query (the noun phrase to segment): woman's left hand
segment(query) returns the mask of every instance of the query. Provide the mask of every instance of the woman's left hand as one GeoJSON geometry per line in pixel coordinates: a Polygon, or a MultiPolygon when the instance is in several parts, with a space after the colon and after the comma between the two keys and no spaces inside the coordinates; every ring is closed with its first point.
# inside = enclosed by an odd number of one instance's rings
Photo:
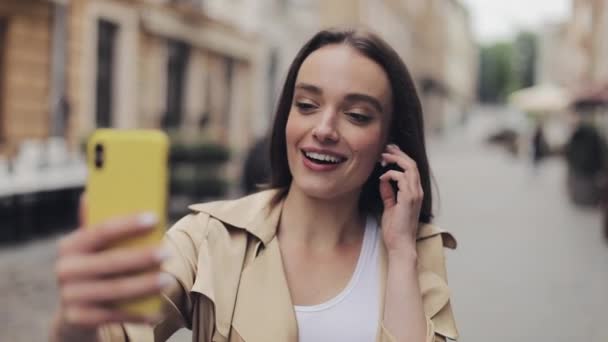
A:
{"type": "Polygon", "coordinates": [[[381,222],[384,241],[388,252],[403,252],[415,254],[416,238],[421,207],[424,194],[420,181],[420,177],[416,162],[395,145],[389,144],[382,156],[383,163],[397,165],[404,171],[389,170],[380,177],[380,193],[384,206],[384,210],[381,222]],[[399,189],[395,194],[389,181],[395,181],[399,189]]]}

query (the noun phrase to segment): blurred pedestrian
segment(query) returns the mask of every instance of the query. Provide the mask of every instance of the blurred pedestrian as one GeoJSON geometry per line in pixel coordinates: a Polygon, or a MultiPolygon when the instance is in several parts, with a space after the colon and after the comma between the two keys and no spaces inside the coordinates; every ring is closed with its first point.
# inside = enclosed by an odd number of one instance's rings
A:
{"type": "Polygon", "coordinates": [[[604,238],[608,244],[608,169],[606,169],[602,177],[601,182],[600,188],[601,194],[601,199],[600,203],[602,212],[603,220],[603,230],[604,238]]]}
{"type": "Polygon", "coordinates": [[[237,200],[190,206],[196,212],[179,221],[168,233],[166,247],[172,256],[158,269],[166,253],[162,251],[111,250],[107,247],[119,240],[139,234],[151,223],[149,217],[106,223],[112,229],[82,229],[62,240],[56,272],[62,299],[54,329],[54,341],[92,341],[98,333],[104,341],[164,341],[179,327],[192,328],[194,341],[416,341],[435,342],[458,338],[445,277],[444,246],[455,248],[453,236],[433,225],[430,171],[425,148],[422,109],[411,76],[396,52],[380,38],[364,30],[328,30],[317,33],[300,51],[291,65],[281,94],[271,137],[271,189],[237,200]],[[167,304],[159,320],[150,316],[128,314],[115,307],[114,303],[162,291],[167,304]],[[126,322],[149,323],[134,327],[126,322]]]}
{"type": "Polygon", "coordinates": [[[606,151],[606,142],[595,127],[588,123],[582,122],[577,126],[567,144],[565,150],[565,154],[568,166],[568,185],[571,196],[575,203],[583,205],[597,205],[600,200],[600,183],[606,169],[607,164],[606,151]]]}
{"type": "Polygon", "coordinates": [[[270,140],[268,136],[264,136],[256,141],[247,154],[243,170],[241,183],[244,194],[251,194],[260,190],[266,185],[268,185],[270,180],[270,160],[269,155],[270,151],[269,144],[270,140]]]}
{"type": "Polygon", "coordinates": [[[538,167],[541,161],[550,154],[550,149],[545,137],[542,124],[539,122],[536,126],[533,137],[532,142],[532,161],[534,167],[538,167]]]}

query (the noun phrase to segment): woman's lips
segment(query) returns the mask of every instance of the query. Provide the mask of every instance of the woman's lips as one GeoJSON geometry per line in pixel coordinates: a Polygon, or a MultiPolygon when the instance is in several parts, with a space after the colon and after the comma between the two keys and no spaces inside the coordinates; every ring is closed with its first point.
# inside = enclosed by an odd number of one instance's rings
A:
{"type": "Polygon", "coordinates": [[[313,171],[322,172],[326,172],[335,170],[345,161],[343,160],[337,163],[319,163],[312,160],[305,155],[304,151],[301,151],[302,158],[304,166],[309,169],[313,171]]]}

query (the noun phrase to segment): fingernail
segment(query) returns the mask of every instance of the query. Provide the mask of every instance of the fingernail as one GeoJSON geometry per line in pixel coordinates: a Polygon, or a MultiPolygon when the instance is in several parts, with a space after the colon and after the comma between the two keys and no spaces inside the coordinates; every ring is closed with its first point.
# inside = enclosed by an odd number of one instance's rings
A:
{"type": "Polygon", "coordinates": [[[388,147],[392,149],[398,149],[397,145],[393,144],[389,144],[388,147]]]}
{"type": "Polygon", "coordinates": [[[173,277],[166,273],[161,273],[158,277],[158,286],[161,288],[163,288],[167,286],[171,283],[173,277]]]}
{"type": "Polygon", "coordinates": [[[161,248],[155,252],[155,259],[160,262],[167,260],[170,256],[170,251],[164,248],[161,248]]]}
{"type": "Polygon", "coordinates": [[[386,167],[387,163],[385,160],[382,160],[380,163],[382,167],[386,167]]]}
{"type": "Polygon", "coordinates": [[[158,222],[158,218],[157,218],[156,214],[152,213],[148,212],[150,213],[145,213],[140,215],[137,220],[138,220],[138,222],[141,226],[151,228],[155,226],[158,222]]]}

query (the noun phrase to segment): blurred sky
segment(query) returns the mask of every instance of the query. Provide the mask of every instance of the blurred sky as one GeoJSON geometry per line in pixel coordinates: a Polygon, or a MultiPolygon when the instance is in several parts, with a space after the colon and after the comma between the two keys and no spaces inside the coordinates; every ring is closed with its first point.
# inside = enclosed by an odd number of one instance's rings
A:
{"type": "Polygon", "coordinates": [[[515,33],[521,29],[534,29],[548,21],[554,21],[568,17],[571,11],[571,0],[505,0],[501,1],[489,0],[463,0],[469,9],[472,16],[474,32],[478,41],[485,43],[511,37],[515,33]]]}

